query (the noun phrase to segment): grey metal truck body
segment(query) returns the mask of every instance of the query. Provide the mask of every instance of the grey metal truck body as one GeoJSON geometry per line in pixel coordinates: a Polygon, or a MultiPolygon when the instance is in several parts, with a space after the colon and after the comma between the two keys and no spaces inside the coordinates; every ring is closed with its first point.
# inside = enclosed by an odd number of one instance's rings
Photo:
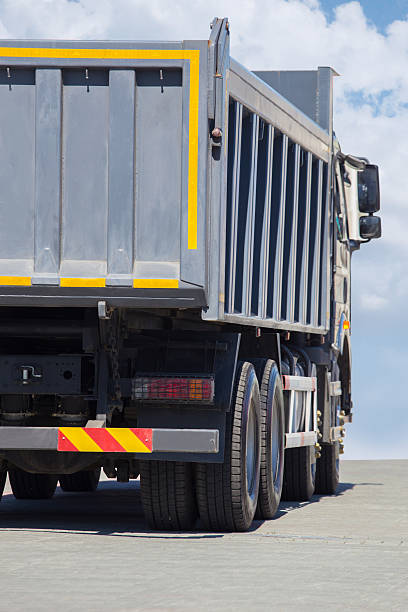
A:
{"type": "MultiPolygon", "coordinates": [[[[193,489],[197,489],[200,516],[209,528],[249,528],[251,509],[245,522],[206,519],[204,508],[210,502],[198,483],[210,478],[208,466],[231,467],[231,439],[243,371],[254,388],[247,409],[251,443],[243,441],[242,460],[246,467],[246,505],[255,504],[263,489],[261,440],[269,437],[259,415],[265,371],[274,371],[273,394],[282,382],[282,419],[276,456],[283,471],[283,447],[288,466],[295,451],[307,452],[314,484],[316,468],[321,487],[330,462],[322,450],[336,453],[331,478],[338,478],[338,455],[343,424],[351,419],[350,300],[350,255],[365,239],[378,236],[377,204],[359,206],[359,193],[366,188],[362,176],[372,168],[366,160],[342,155],[332,130],[332,68],[303,72],[251,72],[230,58],[228,21],[214,20],[210,40],[172,43],[40,41],[3,41],[0,48],[0,334],[0,476],[8,470],[17,495],[24,496],[26,480],[35,475],[72,485],[72,477],[104,468],[107,475],[123,480],[141,475],[145,509],[150,525],[171,529],[171,523],[152,514],[153,470],[180,470],[155,491],[167,496],[175,482],[187,482],[183,508],[192,506],[193,489]],[[377,226],[364,234],[361,222],[377,226]]],[[[301,489],[280,482],[289,497],[301,489]]],[[[264,412],[273,411],[269,400],[265,400],[264,412]]],[[[173,520],[173,525],[185,527],[190,523],[173,520]]]]}

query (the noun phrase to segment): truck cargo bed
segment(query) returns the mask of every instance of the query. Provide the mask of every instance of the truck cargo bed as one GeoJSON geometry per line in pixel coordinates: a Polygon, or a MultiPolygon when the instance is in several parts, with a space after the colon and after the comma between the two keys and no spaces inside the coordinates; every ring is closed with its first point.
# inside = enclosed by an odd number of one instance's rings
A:
{"type": "MultiPolygon", "coordinates": [[[[101,299],[114,306],[133,308],[200,308],[207,320],[320,332],[328,328],[328,200],[331,123],[325,130],[258,77],[230,59],[226,33],[206,41],[167,43],[103,43],[6,41],[0,49],[0,305],[27,306],[96,306],[101,299]]],[[[325,91],[331,91],[331,74],[325,91]]]]}
{"type": "MultiPolygon", "coordinates": [[[[136,43],[132,46],[103,43],[97,45],[67,42],[23,43],[7,42],[0,52],[2,67],[0,71],[0,154],[1,176],[0,283],[4,286],[34,287],[20,295],[129,297],[160,289],[170,290],[170,296],[176,297],[173,290],[203,286],[203,267],[196,262],[202,255],[203,210],[205,206],[205,185],[198,184],[199,78],[206,61],[200,61],[200,43],[191,51],[181,43],[157,46],[136,43]]],[[[204,107],[202,103],[200,133],[203,128],[204,107]]]]}

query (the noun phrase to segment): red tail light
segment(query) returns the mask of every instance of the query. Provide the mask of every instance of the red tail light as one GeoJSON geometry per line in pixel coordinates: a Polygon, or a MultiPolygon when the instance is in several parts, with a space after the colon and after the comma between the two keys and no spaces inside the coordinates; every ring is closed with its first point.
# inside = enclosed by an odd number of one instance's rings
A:
{"type": "Polygon", "coordinates": [[[132,398],[136,400],[196,402],[212,402],[214,395],[214,378],[174,377],[141,377],[133,379],[132,384],[132,398]]]}

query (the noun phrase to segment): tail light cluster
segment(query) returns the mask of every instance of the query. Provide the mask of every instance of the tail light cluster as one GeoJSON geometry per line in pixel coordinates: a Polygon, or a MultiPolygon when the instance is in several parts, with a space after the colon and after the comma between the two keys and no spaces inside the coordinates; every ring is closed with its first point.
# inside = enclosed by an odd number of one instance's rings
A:
{"type": "Polygon", "coordinates": [[[133,400],[156,401],[199,402],[212,403],[214,396],[214,379],[210,377],[201,378],[191,377],[165,377],[155,376],[153,377],[140,377],[132,379],[132,396],[133,400]]]}

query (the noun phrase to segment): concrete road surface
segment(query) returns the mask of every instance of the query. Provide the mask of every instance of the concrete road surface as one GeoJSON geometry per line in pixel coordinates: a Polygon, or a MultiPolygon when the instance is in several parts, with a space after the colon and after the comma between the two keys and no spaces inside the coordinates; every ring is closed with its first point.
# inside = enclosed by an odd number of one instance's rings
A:
{"type": "Polygon", "coordinates": [[[245,534],[206,533],[199,530],[191,533],[152,533],[145,528],[137,482],[126,485],[105,481],[95,494],[67,494],[59,491],[51,501],[16,501],[7,488],[0,507],[0,611],[50,611],[212,610],[371,610],[408,610],[408,461],[349,461],[342,464],[342,481],[336,496],[330,498],[315,496],[310,503],[284,503],[274,521],[254,523],[253,530],[245,534]]]}

